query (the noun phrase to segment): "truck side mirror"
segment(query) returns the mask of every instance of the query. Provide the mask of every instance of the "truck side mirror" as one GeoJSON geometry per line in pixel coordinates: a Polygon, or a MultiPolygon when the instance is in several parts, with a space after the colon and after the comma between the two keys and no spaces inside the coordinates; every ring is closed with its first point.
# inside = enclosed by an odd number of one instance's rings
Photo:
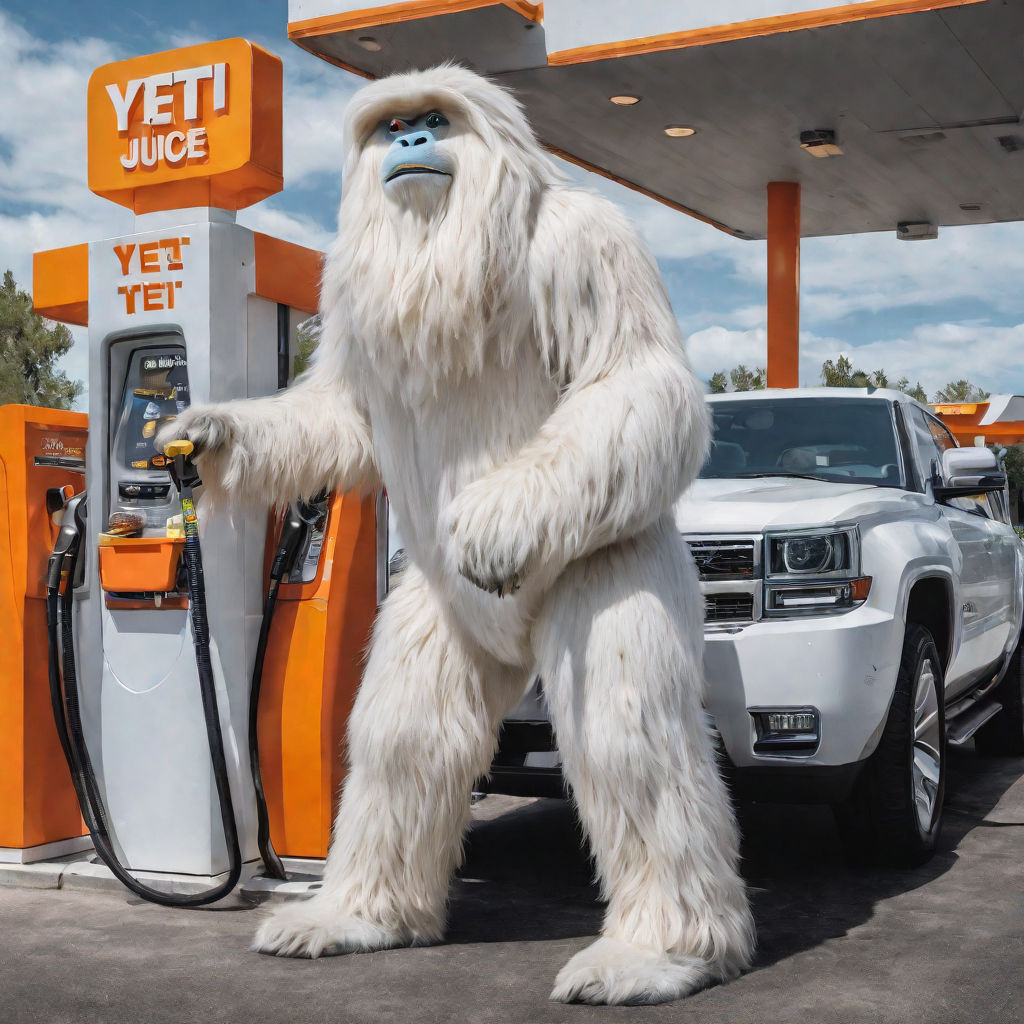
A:
{"type": "Polygon", "coordinates": [[[1006,475],[999,471],[998,460],[991,450],[981,447],[951,448],[943,452],[941,470],[942,482],[933,488],[937,500],[961,496],[966,496],[1003,490],[1006,483],[1006,475]]]}

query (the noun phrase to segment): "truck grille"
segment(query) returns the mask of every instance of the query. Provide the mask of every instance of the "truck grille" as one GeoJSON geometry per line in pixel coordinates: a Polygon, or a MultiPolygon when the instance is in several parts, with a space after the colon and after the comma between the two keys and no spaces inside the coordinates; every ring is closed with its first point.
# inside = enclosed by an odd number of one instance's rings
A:
{"type": "Polygon", "coordinates": [[[705,595],[705,622],[751,622],[754,617],[754,599],[752,594],[711,594],[705,595]]]}
{"type": "Polygon", "coordinates": [[[741,539],[696,539],[688,541],[702,581],[714,581],[726,579],[753,579],[755,575],[755,544],[753,540],[741,539]]]}

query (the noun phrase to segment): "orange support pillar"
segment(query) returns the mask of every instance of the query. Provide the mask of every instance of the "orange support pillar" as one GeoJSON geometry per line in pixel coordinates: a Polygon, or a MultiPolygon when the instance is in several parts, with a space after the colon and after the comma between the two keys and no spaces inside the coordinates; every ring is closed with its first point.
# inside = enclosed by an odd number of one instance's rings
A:
{"type": "Polygon", "coordinates": [[[770,182],[767,186],[767,387],[793,388],[799,386],[799,264],[800,242],[800,184],[792,182],[770,182]]]}

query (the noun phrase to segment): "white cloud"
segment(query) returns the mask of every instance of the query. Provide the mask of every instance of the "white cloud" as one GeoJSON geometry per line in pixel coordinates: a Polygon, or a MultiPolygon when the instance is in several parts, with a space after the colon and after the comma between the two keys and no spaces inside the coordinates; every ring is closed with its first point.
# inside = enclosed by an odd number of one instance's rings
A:
{"type": "Polygon", "coordinates": [[[1024,323],[1003,327],[961,323],[940,322],[919,325],[906,335],[885,338],[853,349],[836,338],[801,335],[801,383],[816,385],[823,360],[845,353],[853,360],[857,368],[869,371],[883,367],[892,381],[904,375],[913,383],[919,381],[930,396],[950,381],[964,377],[994,393],[1021,393],[1024,380],[1024,323]]]}
{"type": "Polygon", "coordinates": [[[1024,275],[1024,224],[1006,223],[941,229],[937,240],[911,243],[898,240],[893,232],[803,240],[801,257],[802,308],[807,317],[823,321],[836,319],[857,311],[878,312],[902,307],[972,300],[984,302],[994,314],[1024,316],[1019,283],[1024,275]]]}
{"type": "Polygon", "coordinates": [[[131,214],[88,192],[86,160],[86,83],[97,66],[119,57],[111,46],[94,38],[77,39],[73,44],[45,44],[31,36],[0,10],[0,50],[5,55],[0,65],[0,95],[4,100],[4,115],[0,129],[7,151],[0,183],[0,255],[0,265],[11,269],[22,287],[29,286],[32,254],[35,250],[77,243],[123,231],[131,224],[131,214]]]}
{"type": "MultiPolygon", "coordinates": [[[[0,268],[12,270],[21,288],[31,289],[32,253],[38,251],[121,234],[131,229],[131,213],[90,193],[87,186],[86,147],[86,86],[94,68],[122,56],[109,43],[91,37],[57,44],[37,40],[0,10],[0,94],[5,102],[0,131],[5,147],[0,190],[0,268]]],[[[71,328],[76,342],[61,364],[72,379],[86,379],[88,358],[87,332],[81,328],[71,328]]]]}
{"type": "Polygon", "coordinates": [[[616,203],[634,223],[653,253],[661,260],[691,259],[714,254],[737,254],[745,246],[751,245],[690,216],[670,208],[628,187],[559,159],[555,162],[574,183],[600,193],[616,203]]]}
{"type": "Polygon", "coordinates": [[[722,325],[714,325],[693,333],[686,339],[686,351],[691,364],[700,377],[706,378],[718,370],[731,368],[741,363],[752,369],[765,366],[767,346],[765,329],[759,327],[747,330],[732,330],[722,325]]]}
{"type": "Polygon", "coordinates": [[[245,227],[295,243],[323,251],[328,247],[334,236],[334,225],[324,225],[309,217],[295,213],[264,203],[238,212],[237,222],[245,227]]]}

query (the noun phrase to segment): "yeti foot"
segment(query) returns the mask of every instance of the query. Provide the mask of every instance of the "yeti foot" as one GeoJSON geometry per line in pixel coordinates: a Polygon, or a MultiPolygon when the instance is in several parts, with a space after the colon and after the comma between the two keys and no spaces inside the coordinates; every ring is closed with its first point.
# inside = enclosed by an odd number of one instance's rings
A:
{"type": "Polygon", "coordinates": [[[716,976],[711,965],[694,957],[675,957],[665,953],[639,948],[618,940],[603,937],[572,957],[559,973],[550,997],[554,1001],[572,1003],[636,1005],[667,1002],[687,995],[709,984],[716,976]]]}
{"type": "Polygon", "coordinates": [[[251,947],[255,951],[285,957],[314,958],[385,949],[404,944],[404,938],[374,924],[339,912],[337,907],[313,896],[314,898],[287,904],[273,911],[258,928],[251,947]]]}

